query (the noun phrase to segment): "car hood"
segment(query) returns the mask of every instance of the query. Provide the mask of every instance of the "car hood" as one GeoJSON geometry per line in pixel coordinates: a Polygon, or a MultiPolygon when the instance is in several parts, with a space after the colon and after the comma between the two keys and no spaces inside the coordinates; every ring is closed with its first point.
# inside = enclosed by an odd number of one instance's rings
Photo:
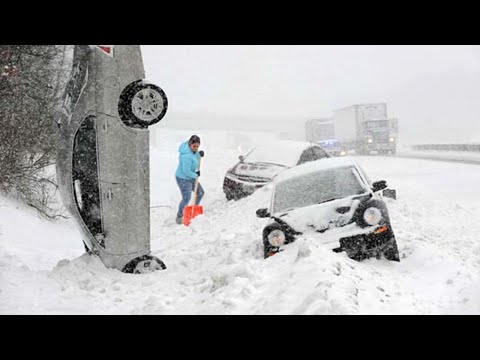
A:
{"type": "Polygon", "coordinates": [[[241,163],[236,166],[234,170],[234,174],[246,177],[251,177],[271,179],[281,172],[288,168],[284,167],[286,166],[281,165],[265,163],[241,163]]]}
{"type": "Polygon", "coordinates": [[[354,222],[354,215],[361,203],[369,198],[369,195],[357,196],[335,200],[328,202],[295,209],[286,212],[274,214],[274,218],[280,219],[296,231],[303,233],[309,231],[323,232],[333,228],[343,227],[354,222]]]}

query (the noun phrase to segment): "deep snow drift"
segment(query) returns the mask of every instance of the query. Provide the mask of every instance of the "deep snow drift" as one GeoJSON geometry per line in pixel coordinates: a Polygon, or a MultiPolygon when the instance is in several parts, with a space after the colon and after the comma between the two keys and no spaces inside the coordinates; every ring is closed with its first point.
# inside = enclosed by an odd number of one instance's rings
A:
{"type": "Polygon", "coordinates": [[[480,181],[480,166],[377,156],[357,158],[372,180],[385,179],[398,193],[398,200],[387,200],[401,256],[401,263],[372,259],[361,262],[352,261],[344,253],[336,254],[316,243],[312,238],[304,237],[289,245],[285,251],[264,261],[262,254],[261,231],[267,219],[257,219],[254,212],[269,201],[269,188],[262,188],[250,197],[234,202],[227,202],[222,191],[223,175],[237,160],[239,153],[258,141],[274,141],[273,135],[256,133],[239,133],[220,131],[199,131],[205,156],[201,181],[206,193],[203,204],[206,214],[196,218],[188,228],[174,224],[175,213],[180,197],[174,178],[178,145],[194,132],[160,128],[152,138],[151,167],[152,206],[162,206],[152,209],[152,253],[165,261],[168,270],[145,275],[131,275],[105,268],[98,259],[85,255],[79,233],[69,219],[53,223],[38,218],[35,212],[4,198],[0,198],[0,313],[7,314],[374,314],[480,314],[480,197],[477,192],[480,181]]]}

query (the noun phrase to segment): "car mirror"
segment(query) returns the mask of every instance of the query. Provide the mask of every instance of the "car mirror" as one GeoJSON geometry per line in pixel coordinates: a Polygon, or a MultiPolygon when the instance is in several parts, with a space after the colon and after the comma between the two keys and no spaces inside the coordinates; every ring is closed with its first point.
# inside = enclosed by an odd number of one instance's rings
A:
{"type": "Polygon", "coordinates": [[[266,218],[270,216],[269,212],[268,214],[268,209],[264,208],[260,209],[259,208],[256,212],[257,217],[262,218],[266,218]]]}
{"type": "Polygon", "coordinates": [[[243,155],[240,155],[239,158],[240,162],[243,162],[245,158],[243,155]]]}
{"type": "Polygon", "coordinates": [[[396,190],[394,189],[384,189],[382,193],[384,197],[390,198],[396,200],[397,198],[396,194],[396,190]]]}
{"type": "Polygon", "coordinates": [[[372,188],[373,192],[377,192],[384,189],[388,186],[385,180],[380,180],[382,181],[377,181],[372,184],[372,188]]]}

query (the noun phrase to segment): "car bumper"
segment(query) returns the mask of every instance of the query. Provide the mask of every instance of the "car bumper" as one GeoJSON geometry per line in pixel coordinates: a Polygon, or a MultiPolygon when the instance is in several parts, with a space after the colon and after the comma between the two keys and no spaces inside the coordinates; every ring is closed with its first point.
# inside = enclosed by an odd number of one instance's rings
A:
{"type": "Polygon", "coordinates": [[[349,257],[355,260],[361,260],[372,257],[376,257],[378,258],[382,255],[389,260],[399,261],[399,255],[395,237],[393,231],[389,226],[377,228],[374,232],[346,237],[340,238],[340,247],[333,251],[338,252],[345,251],[349,257]]]}
{"type": "MultiPolygon", "coordinates": [[[[345,251],[348,257],[358,261],[373,257],[379,258],[382,255],[389,260],[399,261],[399,255],[395,237],[393,231],[390,226],[381,226],[366,228],[361,228],[355,224],[351,224],[344,227],[334,228],[322,233],[314,233],[308,232],[308,235],[313,237],[319,243],[337,253],[345,251]]],[[[270,245],[264,235],[265,257],[268,257],[280,251],[283,251],[287,245],[295,240],[295,236],[279,248],[274,247],[270,245]]]]}
{"type": "Polygon", "coordinates": [[[235,199],[239,199],[250,195],[254,193],[257,189],[261,188],[268,183],[251,183],[239,180],[234,179],[231,177],[225,177],[223,187],[224,193],[230,198],[235,199]]]}

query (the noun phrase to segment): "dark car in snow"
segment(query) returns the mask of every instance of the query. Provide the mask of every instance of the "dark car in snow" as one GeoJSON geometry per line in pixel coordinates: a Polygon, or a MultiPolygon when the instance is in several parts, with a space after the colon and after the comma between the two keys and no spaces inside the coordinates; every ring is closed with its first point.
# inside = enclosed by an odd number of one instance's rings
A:
{"type": "Polygon", "coordinates": [[[397,244],[382,190],[388,190],[386,181],[371,182],[366,174],[356,161],[348,157],[341,157],[312,162],[284,171],[274,179],[270,207],[257,210],[257,217],[271,219],[263,230],[264,257],[267,258],[285,249],[288,244],[294,242],[299,236],[306,235],[312,236],[321,243],[327,245],[335,252],[345,251],[349,258],[360,260],[372,257],[380,258],[384,256],[387,260],[400,261],[397,244]]]}
{"type": "Polygon", "coordinates": [[[332,157],[321,146],[306,142],[285,140],[274,143],[263,144],[252,149],[245,155],[239,157],[239,162],[227,171],[224,179],[223,190],[226,196],[227,200],[238,200],[248,196],[271,181],[276,175],[292,167],[308,162],[332,157]]]}

